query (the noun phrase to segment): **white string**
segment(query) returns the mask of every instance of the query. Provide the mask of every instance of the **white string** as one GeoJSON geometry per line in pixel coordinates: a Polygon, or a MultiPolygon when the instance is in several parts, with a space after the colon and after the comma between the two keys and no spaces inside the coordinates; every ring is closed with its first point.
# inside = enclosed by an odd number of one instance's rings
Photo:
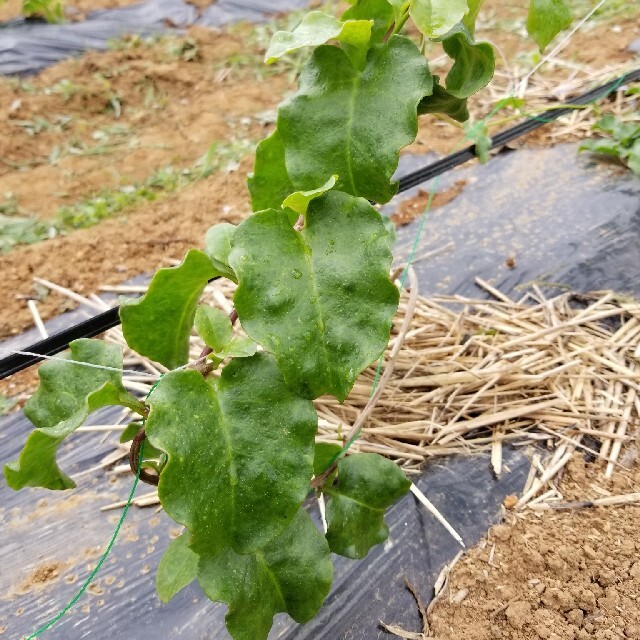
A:
{"type": "MultiPolygon", "coordinates": [[[[149,373],[143,371],[122,369],[86,362],[73,360],[60,357],[45,355],[33,352],[17,350],[12,350],[0,347],[0,351],[12,355],[22,355],[35,357],[43,359],[75,364],[82,366],[125,374],[148,377],[157,380],[159,376],[155,374],[149,373]]],[[[171,371],[178,371],[196,365],[206,360],[206,355],[193,362],[190,362],[171,371]]]]}
{"type": "Polygon", "coordinates": [[[552,51],[548,54],[522,79],[518,93],[518,98],[523,98],[527,88],[528,82],[532,75],[550,59],[563,49],[573,36],[592,16],[596,11],[604,5],[607,0],[600,0],[600,2],[590,11],[578,23],[556,46],[552,51]]]}

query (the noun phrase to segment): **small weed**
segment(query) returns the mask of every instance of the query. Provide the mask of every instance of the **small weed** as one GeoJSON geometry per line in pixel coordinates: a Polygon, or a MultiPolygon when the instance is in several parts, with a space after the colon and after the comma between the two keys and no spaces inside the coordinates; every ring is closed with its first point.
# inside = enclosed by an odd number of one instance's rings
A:
{"type": "Polygon", "coordinates": [[[636,175],[640,176],[640,122],[638,117],[625,121],[611,114],[606,114],[593,125],[593,130],[605,134],[606,137],[600,137],[584,141],[579,148],[579,152],[588,151],[613,157],[618,159],[628,166],[636,175]]]}
{"type": "Polygon", "coordinates": [[[16,406],[17,400],[9,398],[2,394],[0,394],[0,416],[5,416],[9,414],[12,409],[16,406]]]}
{"type": "Polygon", "coordinates": [[[170,166],[157,170],[143,182],[126,186],[116,189],[104,190],[97,194],[70,205],[60,207],[52,219],[43,222],[23,214],[14,198],[9,198],[0,207],[0,253],[6,253],[18,244],[31,244],[60,235],[72,230],[90,227],[142,202],[151,202],[182,188],[217,171],[231,171],[238,167],[239,160],[253,149],[254,141],[239,140],[228,143],[214,142],[203,156],[191,167],[180,170],[170,166]]]}

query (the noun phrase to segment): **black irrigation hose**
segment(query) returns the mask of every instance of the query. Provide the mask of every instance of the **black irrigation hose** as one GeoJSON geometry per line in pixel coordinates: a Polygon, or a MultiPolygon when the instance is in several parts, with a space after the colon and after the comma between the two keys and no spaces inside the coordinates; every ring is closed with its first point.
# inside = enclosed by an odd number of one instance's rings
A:
{"type": "MultiPolygon", "coordinates": [[[[585,107],[596,100],[606,97],[611,92],[627,82],[640,81],[640,69],[637,69],[612,81],[567,101],[566,108],[551,109],[499,133],[492,138],[492,149],[501,147],[509,142],[569,113],[576,107],[585,107]]],[[[70,342],[77,339],[94,337],[119,324],[119,308],[116,307],[31,345],[23,351],[44,356],[52,356],[68,348],[70,342]]],[[[399,194],[446,172],[466,162],[475,158],[475,145],[472,145],[399,179],[399,194]]],[[[29,367],[44,359],[39,355],[13,354],[0,360],[0,380],[29,367]]]]}
{"type": "MultiPolygon", "coordinates": [[[[640,69],[637,69],[610,82],[569,100],[565,103],[568,107],[547,110],[538,116],[532,117],[492,137],[491,149],[496,149],[548,123],[572,112],[577,107],[587,107],[591,103],[608,95],[614,90],[626,83],[640,80],[640,69]]],[[[475,144],[465,148],[412,173],[400,178],[399,192],[405,191],[446,172],[476,157],[475,144]]]]}

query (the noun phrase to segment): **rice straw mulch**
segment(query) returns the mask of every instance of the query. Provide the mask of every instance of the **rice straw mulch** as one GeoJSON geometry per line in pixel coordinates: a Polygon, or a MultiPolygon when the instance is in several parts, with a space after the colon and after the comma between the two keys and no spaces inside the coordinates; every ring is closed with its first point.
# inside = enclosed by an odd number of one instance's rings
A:
{"type": "MultiPolygon", "coordinates": [[[[554,481],[576,451],[586,452],[606,462],[605,477],[609,477],[625,463],[620,451],[635,439],[640,417],[640,304],[607,291],[584,294],[565,293],[549,299],[535,286],[519,300],[513,300],[479,279],[477,283],[492,299],[447,296],[419,297],[414,277],[411,292],[403,291],[374,402],[370,400],[378,363],[372,364],[358,379],[348,400],[342,405],[329,396],[315,401],[319,416],[319,441],[345,443],[352,428],[362,422],[362,432],[350,450],[380,453],[397,461],[410,474],[417,474],[425,461],[441,456],[489,451],[494,474],[503,474],[502,445],[545,444],[534,449],[530,478],[516,508],[562,501],[554,481]]],[[[108,332],[107,339],[125,346],[125,365],[159,376],[166,369],[127,350],[119,327],[108,332]]],[[[217,281],[206,288],[204,300],[230,312],[233,284],[217,281]]],[[[129,473],[129,466],[120,462],[129,448],[122,444],[101,462],[113,473],[129,473]]],[[[125,386],[144,395],[155,381],[151,377],[125,375],[125,386]]],[[[137,498],[134,504],[141,506],[158,503],[155,491],[137,498]]],[[[104,287],[108,291],[131,294],[143,292],[145,287],[104,287]]],[[[122,424],[85,427],[85,431],[122,430],[122,424]]],[[[192,337],[192,359],[196,360],[203,346],[198,337],[192,337]]],[[[97,308],[108,305],[95,295],[83,301],[97,308]]],[[[121,502],[106,506],[116,508],[121,502]]]]}

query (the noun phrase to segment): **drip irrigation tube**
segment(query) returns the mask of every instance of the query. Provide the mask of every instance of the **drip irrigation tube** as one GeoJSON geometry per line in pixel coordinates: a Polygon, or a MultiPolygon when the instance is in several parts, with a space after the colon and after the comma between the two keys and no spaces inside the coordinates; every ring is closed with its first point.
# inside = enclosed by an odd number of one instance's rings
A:
{"type": "MultiPolygon", "coordinates": [[[[607,95],[625,83],[640,80],[639,68],[612,81],[567,101],[564,108],[552,109],[501,132],[492,138],[492,149],[501,147],[509,142],[569,113],[577,107],[586,107],[590,103],[607,95]]],[[[77,339],[94,337],[120,324],[118,306],[62,331],[50,337],[33,344],[23,350],[44,356],[52,356],[68,348],[70,342],[77,339]]],[[[406,191],[475,158],[475,146],[472,145],[400,178],[399,193],[406,191]]],[[[0,360],[0,379],[21,371],[44,359],[38,355],[13,354],[0,360]]]]}

